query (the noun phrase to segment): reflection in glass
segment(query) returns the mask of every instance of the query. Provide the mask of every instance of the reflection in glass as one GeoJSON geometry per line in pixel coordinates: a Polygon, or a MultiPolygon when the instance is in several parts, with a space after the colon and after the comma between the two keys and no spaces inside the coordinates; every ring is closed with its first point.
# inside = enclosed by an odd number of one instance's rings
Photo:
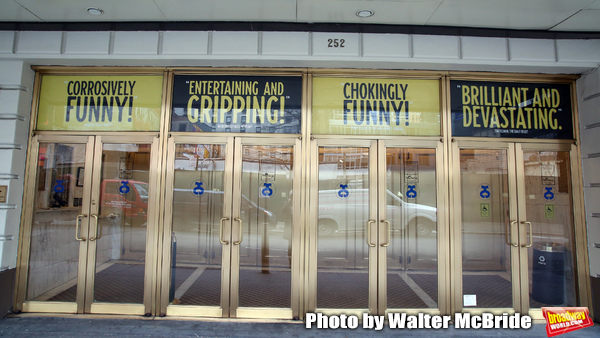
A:
{"type": "Polygon", "coordinates": [[[172,228],[172,249],[170,299],[171,304],[202,305],[220,306],[221,301],[221,245],[219,241],[220,220],[223,216],[225,158],[226,145],[215,145],[177,144],[174,168],[173,211],[172,228]]]}
{"type": "Polygon", "coordinates": [[[509,214],[509,198],[507,163],[507,150],[481,150],[461,149],[460,154],[460,161],[462,208],[462,225],[463,295],[474,295],[476,299],[476,307],[491,308],[513,308],[512,297],[511,266],[510,246],[506,243],[507,230],[510,225],[509,214]]]}
{"type": "Polygon", "coordinates": [[[81,214],[83,193],[83,182],[79,186],[77,176],[79,172],[83,173],[84,163],[86,156],[86,144],[69,144],[39,143],[34,210],[32,225],[27,291],[27,300],[46,300],[72,302],[76,301],[76,294],[79,253],[79,242],[75,239],[77,215],[81,214]]]}
{"type": "Polygon", "coordinates": [[[369,148],[357,148],[319,147],[318,247],[317,308],[368,308],[368,246],[366,242],[366,231],[369,214],[369,148]]]}
{"type": "MultiPolygon", "coordinates": [[[[532,233],[528,243],[533,245],[528,248],[530,307],[535,308],[554,306],[577,306],[574,262],[573,213],[569,152],[533,151],[525,151],[524,156],[525,185],[527,221],[531,223],[532,233]]],[[[528,224],[522,224],[521,228],[529,234],[528,224]]]]}
{"type": "MultiPolygon", "coordinates": [[[[240,208],[243,236],[240,245],[239,294],[239,307],[291,307],[291,270],[292,228],[293,148],[289,146],[256,146],[244,145],[242,151],[242,198],[240,208]]],[[[233,226],[240,226],[235,220],[233,226]]]]}
{"type": "Polygon", "coordinates": [[[435,149],[416,149],[386,148],[386,218],[390,223],[390,244],[387,248],[387,308],[437,308],[438,291],[437,272],[437,233],[435,161],[435,149]]]}
{"type": "Polygon", "coordinates": [[[100,196],[100,203],[96,244],[96,276],[94,282],[94,302],[131,303],[143,303],[146,239],[150,158],[150,145],[144,144],[103,144],[100,196]]]}

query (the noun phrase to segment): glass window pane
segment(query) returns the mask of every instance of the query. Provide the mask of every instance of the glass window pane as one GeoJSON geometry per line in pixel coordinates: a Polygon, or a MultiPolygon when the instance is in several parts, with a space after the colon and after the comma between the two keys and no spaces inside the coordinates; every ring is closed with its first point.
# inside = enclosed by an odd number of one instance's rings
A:
{"type": "Polygon", "coordinates": [[[94,302],[129,303],[143,303],[147,222],[150,158],[150,144],[103,144],[100,195],[100,205],[98,219],[98,238],[96,242],[96,273],[94,283],[94,302]]]}
{"type": "Polygon", "coordinates": [[[82,213],[83,177],[86,154],[86,144],[78,144],[40,143],[37,170],[34,210],[31,233],[31,246],[30,250],[27,292],[26,300],[45,300],[71,302],[76,300],[77,279],[80,242],[75,239],[77,216],[82,213]]]}
{"type": "Polygon", "coordinates": [[[512,308],[511,255],[510,250],[511,246],[506,244],[506,228],[510,226],[509,213],[509,202],[507,154],[506,150],[480,150],[462,149],[460,153],[460,162],[462,209],[462,235],[463,295],[469,298],[475,302],[466,302],[464,306],[474,306],[482,308],[512,308]]]}
{"type": "Polygon", "coordinates": [[[368,308],[369,285],[368,270],[368,246],[366,242],[366,231],[369,214],[369,148],[319,147],[318,251],[317,308],[368,308]]]}
{"type": "Polygon", "coordinates": [[[171,280],[169,301],[173,304],[220,306],[221,302],[221,268],[222,246],[219,241],[220,220],[223,216],[225,159],[226,145],[178,144],[176,148],[173,199],[171,280]]]}
{"type": "MultiPolygon", "coordinates": [[[[526,151],[524,155],[524,160],[527,222],[531,222],[532,230],[531,239],[533,244],[528,250],[530,308],[537,308],[555,306],[577,306],[576,284],[575,279],[573,211],[569,152],[533,151],[526,151]]],[[[523,224],[522,229],[529,232],[523,224]]]]}
{"type": "Polygon", "coordinates": [[[386,217],[390,224],[390,244],[387,248],[387,308],[437,308],[438,296],[437,251],[436,166],[434,149],[416,149],[386,148],[386,217]]]}
{"type": "MultiPolygon", "coordinates": [[[[256,146],[244,145],[242,153],[242,198],[240,208],[240,216],[242,220],[243,241],[240,245],[239,291],[239,307],[278,307],[287,308],[291,307],[291,274],[292,230],[293,164],[293,146],[256,146]]],[[[235,221],[233,226],[238,226],[235,221]]]]}

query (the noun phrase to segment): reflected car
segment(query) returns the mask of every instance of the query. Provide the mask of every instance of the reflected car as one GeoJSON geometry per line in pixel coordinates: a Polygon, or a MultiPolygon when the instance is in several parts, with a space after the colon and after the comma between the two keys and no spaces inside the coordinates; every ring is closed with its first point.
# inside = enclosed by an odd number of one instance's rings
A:
{"type": "MultiPolygon", "coordinates": [[[[175,188],[173,198],[173,227],[181,230],[186,229],[198,229],[200,224],[205,225],[210,224],[214,225],[212,229],[218,231],[219,227],[219,222],[223,214],[223,210],[224,192],[205,190],[202,195],[198,196],[193,193],[192,189],[183,189],[175,188]]],[[[242,196],[240,215],[243,220],[257,220],[269,228],[275,228],[277,224],[277,219],[274,213],[264,208],[259,206],[244,195],[242,196]]]]}
{"type": "MultiPolygon", "coordinates": [[[[347,189],[345,193],[340,195],[340,190],[325,190],[319,191],[319,204],[318,235],[325,236],[340,233],[361,231],[365,230],[369,217],[369,189],[347,189]]],[[[425,205],[406,202],[401,197],[386,189],[387,210],[386,218],[392,222],[400,217],[402,218],[402,224],[392,224],[392,229],[403,229],[409,224],[415,225],[418,235],[436,235],[437,208],[425,205]]]]}
{"type": "Polygon", "coordinates": [[[104,179],[101,186],[100,213],[100,217],[122,217],[126,219],[132,219],[133,224],[140,225],[146,223],[147,219],[148,197],[148,183],[144,182],[118,179],[104,179]],[[128,183],[124,184],[125,180],[128,183]]]}

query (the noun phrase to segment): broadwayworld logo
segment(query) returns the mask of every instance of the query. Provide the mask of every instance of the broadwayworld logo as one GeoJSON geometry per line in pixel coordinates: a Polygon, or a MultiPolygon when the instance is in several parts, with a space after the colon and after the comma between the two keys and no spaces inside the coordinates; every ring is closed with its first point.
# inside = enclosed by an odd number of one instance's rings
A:
{"type": "Polygon", "coordinates": [[[589,311],[587,307],[543,307],[542,311],[547,324],[546,327],[547,336],[551,337],[594,325],[589,315],[589,311]]]}

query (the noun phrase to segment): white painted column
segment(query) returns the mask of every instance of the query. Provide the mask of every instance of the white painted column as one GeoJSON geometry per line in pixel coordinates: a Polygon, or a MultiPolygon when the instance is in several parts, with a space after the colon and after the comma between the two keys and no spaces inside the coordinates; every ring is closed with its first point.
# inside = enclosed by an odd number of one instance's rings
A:
{"type": "Polygon", "coordinates": [[[15,269],[18,246],[18,239],[22,206],[25,165],[26,160],[34,73],[23,61],[1,61],[0,66],[0,185],[6,193],[6,203],[0,203],[0,271],[15,269]]]}

